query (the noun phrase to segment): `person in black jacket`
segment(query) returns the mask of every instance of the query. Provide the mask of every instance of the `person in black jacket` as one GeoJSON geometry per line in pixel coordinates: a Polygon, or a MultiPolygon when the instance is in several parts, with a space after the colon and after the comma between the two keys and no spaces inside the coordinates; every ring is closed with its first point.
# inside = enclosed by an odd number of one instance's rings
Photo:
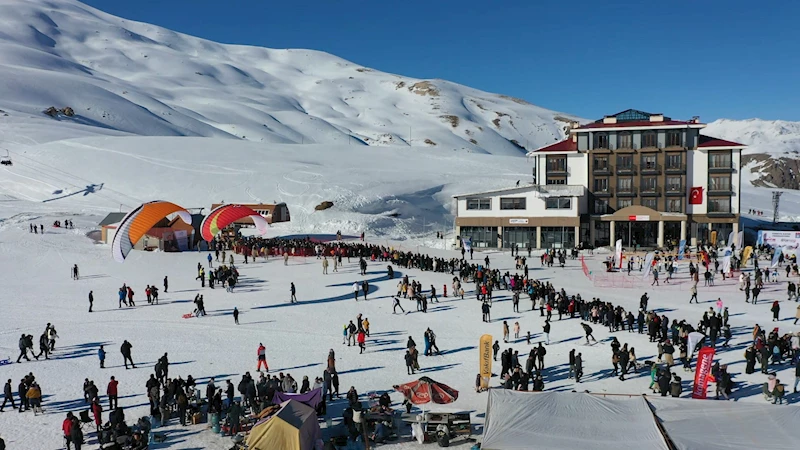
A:
{"type": "Polygon", "coordinates": [[[19,412],[22,412],[24,408],[25,411],[29,410],[30,404],[26,394],[28,390],[28,386],[23,378],[20,382],[18,386],[18,395],[20,398],[20,403],[19,412]]]}
{"type": "Polygon", "coordinates": [[[124,360],[126,371],[128,368],[128,361],[130,361],[132,368],[136,368],[133,362],[131,355],[131,351],[132,345],[126,340],[122,343],[120,350],[124,360]]]}
{"type": "Polygon", "coordinates": [[[413,357],[410,350],[407,350],[405,355],[404,358],[405,360],[405,364],[407,368],[407,374],[410,375],[414,374],[414,369],[413,365],[414,361],[413,362],[413,357]]]}
{"type": "Polygon", "coordinates": [[[585,333],[586,341],[587,346],[589,343],[589,339],[590,339],[596,343],[597,342],[593,335],[592,334],[593,330],[592,329],[589,325],[585,323],[581,323],[582,328],[583,327],[585,333]]]}
{"type": "Polygon", "coordinates": [[[13,397],[12,380],[8,379],[7,383],[4,386],[4,399],[1,407],[0,405],[0,412],[2,412],[7,402],[11,401],[12,408],[16,409],[15,401],[13,397]]]}
{"type": "Polygon", "coordinates": [[[31,361],[30,360],[27,354],[28,345],[27,344],[27,336],[24,334],[22,334],[19,340],[19,344],[20,354],[16,362],[20,363],[20,359],[24,357],[27,361],[31,361]]]}
{"type": "Polygon", "coordinates": [[[539,365],[539,370],[543,370],[544,368],[544,355],[545,357],[547,351],[546,350],[542,345],[542,343],[540,342],[537,349],[537,357],[539,365]]]}
{"type": "Polygon", "coordinates": [[[93,291],[90,291],[89,296],[88,294],[89,302],[89,311],[87,312],[93,312],[92,310],[94,298],[93,295],[93,291]]]}
{"type": "Polygon", "coordinates": [[[500,341],[496,340],[492,347],[493,351],[493,360],[496,361],[497,361],[497,355],[500,349],[499,342],[500,341]]]}

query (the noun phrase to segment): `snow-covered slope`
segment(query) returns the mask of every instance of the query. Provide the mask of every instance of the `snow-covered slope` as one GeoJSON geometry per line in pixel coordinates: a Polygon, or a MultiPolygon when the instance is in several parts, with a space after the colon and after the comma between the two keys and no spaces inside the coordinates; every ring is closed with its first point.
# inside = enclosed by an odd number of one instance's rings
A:
{"type": "Polygon", "coordinates": [[[800,153],[800,122],[796,122],[777,120],[766,120],[758,119],[738,120],[720,119],[708,124],[702,133],[742,143],[749,146],[745,154],[767,154],[775,156],[781,156],[800,153]]]}
{"type": "Polygon", "coordinates": [[[132,137],[96,137],[56,141],[34,146],[17,145],[12,152],[13,167],[3,167],[0,197],[13,201],[7,204],[15,214],[44,206],[52,211],[86,211],[102,215],[110,211],[129,210],[143,202],[158,198],[170,200],[189,208],[206,207],[219,202],[250,203],[284,201],[290,207],[292,222],[274,226],[274,233],[329,233],[339,229],[348,232],[364,231],[399,238],[453,228],[449,220],[453,194],[510,186],[518,180],[528,181],[529,171],[522,158],[492,155],[439,153],[426,148],[377,149],[359,145],[303,145],[269,144],[208,138],[132,137]],[[335,207],[322,211],[314,211],[322,201],[332,201],[335,207]]]}
{"type": "MultiPolygon", "coordinates": [[[[705,131],[709,134],[749,145],[743,159],[744,172],[743,179],[747,179],[750,185],[757,188],[779,188],[793,190],[800,188],[800,161],[797,156],[800,152],[800,122],[753,119],[739,121],[723,119],[709,124],[705,131]]],[[[763,210],[768,205],[771,194],[767,189],[758,189],[752,192],[754,197],[765,197],[768,203],[752,202],[755,208],[763,210]]],[[[796,220],[798,216],[784,217],[784,220],[796,220]]]]}
{"type": "Polygon", "coordinates": [[[442,150],[459,149],[496,154],[519,155],[522,147],[535,148],[561,138],[568,116],[540,108],[519,99],[488,93],[440,80],[421,80],[379,72],[322,52],[306,50],[281,50],[214,43],[147,24],[117,18],[73,0],[0,0],[0,108],[10,115],[0,114],[0,130],[6,121],[41,122],[48,128],[57,120],[71,124],[58,137],[73,137],[67,132],[91,127],[99,134],[127,133],[136,135],[228,137],[261,142],[432,146],[442,150]],[[41,113],[49,107],[72,107],[76,116],[53,119],[41,113]]]}

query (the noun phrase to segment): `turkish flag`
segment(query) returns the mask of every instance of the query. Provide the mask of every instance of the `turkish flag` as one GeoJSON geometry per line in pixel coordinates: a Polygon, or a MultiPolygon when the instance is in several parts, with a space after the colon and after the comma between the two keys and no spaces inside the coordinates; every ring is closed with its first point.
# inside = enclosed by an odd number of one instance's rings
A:
{"type": "Polygon", "coordinates": [[[698,204],[703,204],[703,187],[692,187],[690,191],[689,197],[689,204],[693,205],[698,204]]]}

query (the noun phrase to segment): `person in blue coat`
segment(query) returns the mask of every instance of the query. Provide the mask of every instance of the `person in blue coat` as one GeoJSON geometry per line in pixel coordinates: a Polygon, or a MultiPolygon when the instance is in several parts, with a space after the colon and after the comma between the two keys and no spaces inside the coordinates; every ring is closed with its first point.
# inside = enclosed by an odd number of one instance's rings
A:
{"type": "Polygon", "coordinates": [[[207,255],[208,265],[209,263],[209,268],[212,268],[212,261],[213,259],[210,253],[207,255]]]}
{"type": "Polygon", "coordinates": [[[100,364],[100,368],[104,368],[104,363],[106,355],[103,344],[102,344],[98,350],[98,357],[100,364]]]}

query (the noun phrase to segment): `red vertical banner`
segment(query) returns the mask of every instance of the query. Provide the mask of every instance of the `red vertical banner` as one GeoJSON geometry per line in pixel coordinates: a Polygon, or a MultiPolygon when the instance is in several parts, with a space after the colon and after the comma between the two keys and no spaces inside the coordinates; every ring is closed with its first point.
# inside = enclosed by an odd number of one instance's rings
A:
{"type": "Polygon", "coordinates": [[[580,259],[582,270],[586,277],[590,277],[590,272],[588,267],[585,261],[585,259],[583,255],[581,255],[580,259]]]}
{"type": "Polygon", "coordinates": [[[702,347],[698,353],[698,357],[695,376],[694,385],[692,393],[692,398],[699,399],[705,399],[707,396],[707,390],[708,382],[712,380],[711,371],[715,349],[710,347],[702,347]]]}

